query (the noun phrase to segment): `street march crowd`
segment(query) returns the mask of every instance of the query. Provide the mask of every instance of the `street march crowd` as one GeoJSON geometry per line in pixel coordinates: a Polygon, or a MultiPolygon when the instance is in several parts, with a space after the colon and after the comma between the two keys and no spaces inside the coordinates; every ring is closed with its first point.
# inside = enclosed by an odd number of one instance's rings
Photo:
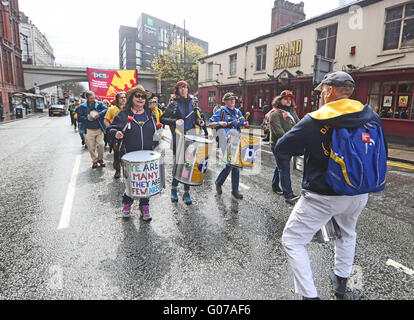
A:
{"type": "MultiPolygon", "coordinates": [[[[269,126],[269,139],[276,162],[271,186],[274,193],[284,197],[294,208],[282,234],[282,242],[294,275],[295,291],[306,300],[320,300],[314,283],[308,254],[305,246],[313,240],[317,232],[333,221],[339,232],[335,240],[335,266],[330,275],[337,298],[343,298],[354,261],[357,235],[356,228],[358,219],[367,204],[369,193],[380,192],[386,187],[387,159],[388,151],[381,120],[371,107],[351,99],[355,89],[355,82],[349,74],[341,71],[328,74],[315,90],[320,92],[322,107],[300,120],[295,112],[295,97],[292,91],[284,91],[273,100],[271,109],[264,117],[269,126]],[[301,196],[293,192],[290,178],[291,158],[304,155],[304,171],[301,196]]],[[[198,105],[198,100],[190,95],[190,87],[187,82],[181,81],[176,84],[171,100],[165,109],[160,105],[157,97],[140,85],[126,92],[119,92],[114,101],[98,102],[93,92],[86,92],[85,100],[77,100],[70,106],[71,120],[92,160],[92,168],[106,167],[103,157],[106,143],[113,152],[114,179],[124,177],[125,191],[122,197],[124,218],[130,217],[133,203],[138,199],[142,220],[151,222],[150,198],[163,188],[164,165],[159,147],[163,128],[168,126],[172,134],[173,169],[171,191],[171,202],[179,202],[178,188],[181,183],[184,187],[183,200],[186,205],[192,205],[191,186],[202,186],[208,164],[209,148],[212,142],[209,138],[207,127],[215,130],[219,143],[219,147],[226,156],[227,162],[215,181],[217,195],[223,194],[222,187],[231,173],[232,196],[239,201],[244,198],[239,189],[240,171],[243,166],[236,157],[242,158],[240,144],[242,129],[250,127],[248,121],[236,106],[236,96],[230,92],[224,94],[222,107],[216,108],[208,122],[198,105]]]]}

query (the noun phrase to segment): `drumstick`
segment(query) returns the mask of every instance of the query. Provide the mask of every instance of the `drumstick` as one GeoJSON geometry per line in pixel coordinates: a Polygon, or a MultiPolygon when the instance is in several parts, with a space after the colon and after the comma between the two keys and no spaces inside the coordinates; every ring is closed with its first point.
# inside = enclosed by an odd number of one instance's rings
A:
{"type": "MultiPolygon", "coordinates": [[[[130,123],[134,121],[134,117],[130,116],[128,116],[127,124],[125,126],[122,131],[123,134],[125,134],[127,128],[130,124],[130,123]]],[[[121,154],[122,146],[125,136],[121,139],[121,141],[119,145],[119,153],[118,151],[119,157],[119,162],[121,162],[121,154]]]]}

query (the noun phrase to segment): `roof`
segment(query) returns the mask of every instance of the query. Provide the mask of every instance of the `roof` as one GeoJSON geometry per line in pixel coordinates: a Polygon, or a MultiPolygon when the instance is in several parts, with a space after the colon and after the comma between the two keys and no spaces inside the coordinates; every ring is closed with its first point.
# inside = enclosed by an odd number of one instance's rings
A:
{"type": "Polygon", "coordinates": [[[241,44],[235,46],[221,51],[207,56],[198,60],[201,61],[222,54],[226,52],[234,50],[271,37],[291,31],[323,20],[349,12],[349,9],[353,6],[357,5],[361,7],[365,7],[382,1],[384,0],[360,0],[338,8],[318,16],[314,17],[310,19],[286,26],[279,30],[266,35],[262,36],[241,44]]]}

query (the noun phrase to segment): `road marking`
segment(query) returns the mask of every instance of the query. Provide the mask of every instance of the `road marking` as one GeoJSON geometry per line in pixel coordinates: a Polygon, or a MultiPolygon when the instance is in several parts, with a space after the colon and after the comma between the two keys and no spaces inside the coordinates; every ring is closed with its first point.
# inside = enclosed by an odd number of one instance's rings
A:
{"type": "Polygon", "coordinates": [[[398,167],[408,169],[414,170],[414,166],[412,165],[401,163],[399,163],[388,161],[388,166],[398,167]]]}
{"type": "Polygon", "coordinates": [[[411,276],[414,276],[414,271],[398,263],[391,259],[389,259],[386,264],[404,272],[405,273],[411,276]]]}
{"type": "Polygon", "coordinates": [[[75,190],[77,179],[78,174],[79,172],[81,159],[81,155],[80,155],[76,157],[75,165],[72,173],[71,180],[69,184],[67,192],[63,209],[61,215],[61,217],[58,229],[59,230],[67,229],[69,227],[70,223],[71,216],[73,203],[75,194],[75,190]]]}

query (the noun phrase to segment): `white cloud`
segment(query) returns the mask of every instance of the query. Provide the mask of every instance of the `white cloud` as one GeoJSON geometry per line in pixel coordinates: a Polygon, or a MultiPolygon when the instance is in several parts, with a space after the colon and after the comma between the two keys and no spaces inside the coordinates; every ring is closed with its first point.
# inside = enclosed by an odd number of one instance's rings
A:
{"type": "MultiPolygon", "coordinates": [[[[255,38],[270,32],[271,12],[274,0],[261,0],[253,2],[234,0],[212,0],[208,1],[192,0],[169,1],[165,0],[136,1],[132,0],[73,0],[69,1],[43,0],[19,0],[20,8],[47,37],[53,47],[58,64],[81,66],[86,65],[100,67],[117,68],[119,64],[119,25],[135,26],[139,15],[143,12],[183,27],[184,19],[191,35],[209,42],[210,54],[255,38]]],[[[327,12],[338,6],[338,1],[304,0],[306,13],[308,18],[327,12]]],[[[297,3],[301,0],[290,0],[297,3]]]]}

